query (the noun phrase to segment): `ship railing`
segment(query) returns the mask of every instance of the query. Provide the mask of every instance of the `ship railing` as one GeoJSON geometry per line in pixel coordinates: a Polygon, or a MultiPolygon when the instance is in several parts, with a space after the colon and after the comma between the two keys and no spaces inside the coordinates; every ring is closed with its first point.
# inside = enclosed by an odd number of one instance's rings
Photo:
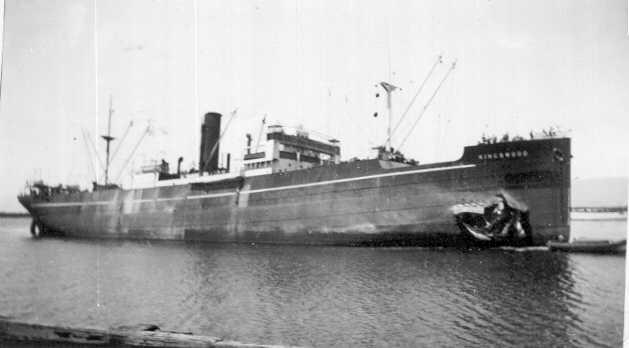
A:
{"type": "Polygon", "coordinates": [[[500,137],[494,136],[489,136],[483,135],[481,139],[478,143],[479,145],[488,144],[503,143],[523,141],[539,140],[544,139],[550,139],[565,138],[570,136],[568,131],[559,130],[555,130],[551,128],[550,130],[544,130],[539,132],[535,132],[531,131],[527,137],[519,135],[511,136],[507,133],[506,133],[500,137]]]}
{"type": "Polygon", "coordinates": [[[339,140],[333,137],[320,132],[315,131],[311,130],[307,130],[302,127],[298,126],[296,127],[286,126],[279,124],[274,124],[267,127],[267,134],[273,134],[277,133],[300,137],[324,143],[331,146],[337,146],[340,142],[339,140]]]}

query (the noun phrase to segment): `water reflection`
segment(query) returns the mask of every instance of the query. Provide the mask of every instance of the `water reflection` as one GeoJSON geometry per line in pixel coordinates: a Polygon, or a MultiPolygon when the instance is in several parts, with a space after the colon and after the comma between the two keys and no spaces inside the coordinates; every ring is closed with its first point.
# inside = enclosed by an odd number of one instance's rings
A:
{"type": "Polygon", "coordinates": [[[103,326],[155,323],[166,329],[192,331],[251,342],[296,344],[310,346],[414,346],[419,342],[426,345],[617,346],[621,341],[624,270],[624,257],[575,255],[535,251],[430,249],[412,248],[360,248],[130,242],[46,239],[36,241],[5,225],[0,236],[0,314],[12,315],[25,320],[103,326]]]}
{"type": "Polygon", "coordinates": [[[259,246],[253,247],[229,246],[220,248],[189,247],[195,257],[195,278],[205,279],[197,290],[204,303],[211,303],[212,316],[219,319],[200,327],[204,330],[251,338],[270,337],[277,340],[286,337],[294,338],[289,343],[330,345],[350,342],[370,345],[407,344],[421,340],[436,344],[474,344],[517,345],[538,343],[563,345],[570,341],[571,328],[580,326],[580,319],[572,309],[580,305],[580,296],[575,292],[569,255],[537,251],[517,252],[500,250],[463,252],[458,250],[410,249],[320,248],[259,246]],[[434,336],[446,328],[450,334],[434,336]],[[229,318],[239,318],[236,324],[229,318]]]}

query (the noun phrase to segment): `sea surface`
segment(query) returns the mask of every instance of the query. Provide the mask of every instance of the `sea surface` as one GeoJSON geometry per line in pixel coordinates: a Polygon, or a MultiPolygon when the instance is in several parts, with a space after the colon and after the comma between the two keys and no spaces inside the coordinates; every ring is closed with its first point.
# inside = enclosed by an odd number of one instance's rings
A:
{"type": "MultiPolygon", "coordinates": [[[[286,344],[321,347],[334,346],[541,346],[615,347],[622,346],[625,272],[625,257],[550,252],[543,250],[463,250],[459,249],[320,247],[113,241],[64,239],[32,239],[29,235],[29,218],[0,219],[0,314],[20,320],[42,323],[98,327],[155,323],[163,329],[188,331],[251,343],[286,344]]],[[[572,233],[575,238],[626,238],[626,221],[572,221],[572,233]]]]}

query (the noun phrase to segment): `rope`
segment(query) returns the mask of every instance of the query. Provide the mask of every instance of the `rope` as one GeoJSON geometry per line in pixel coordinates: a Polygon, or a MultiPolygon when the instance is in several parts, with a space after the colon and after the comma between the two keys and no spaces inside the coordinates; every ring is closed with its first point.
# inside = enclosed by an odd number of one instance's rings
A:
{"type": "Polygon", "coordinates": [[[133,121],[132,120],[129,124],[129,125],[125,131],[125,132],[123,136],[119,142],[117,148],[115,149],[113,154],[112,154],[110,162],[113,162],[114,159],[119,150],[124,142],[125,139],[128,134],[130,129],[133,125],[133,121]]]}
{"type": "Polygon", "coordinates": [[[398,147],[398,150],[401,150],[406,141],[412,133],[419,121],[423,116],[434,98],[448,77],[453,70],[456,66],[456,61],[452,63],[450,68],[442,79],[437,87],[425,105],[411,128],[403,140],[398,147]]]}
{"type": "Polygon", "coordinates": [[[266,120],[267,114],[265,114],[262,120],[262,122],[260,126],[257,140],[255,148],[255,152],[258,152],[265,124],[266,124],[266,120]]]}
{"type": "MultiPolygon", "coordinates": [[[[3,4],[3,15],[2,38],[2,45],[1,47],[2,51],[0,53],[0,60],[1,58],[0,65],[0,103],[2,100],[2,89],[4,80],[3,79],[3,71],[5,56],[5,52],[4,47],[5,49],[6,35],[6,1],[4,1],[3,4]]],[[[0,105],[1,107],[1,102],[0,105]]]]}
{"type": "Polygon", "coordinates": [[[92,149],[94,153],[94,157],[96,157],[100,166],[100,170],[104,170],[105,167],[101,158],[98,156],[98,152],[95,145],[94,144],[90,135],[88,131],[87,133],[88,137],[87,138],[92,147],[92,149]]]}
{"type": "Polygon", "coordinates": [[[142,142],[145,137],[150,131],[150,124],[149,124],[137,143],[136,144],[131,153],[124,163],[114,181],[117,182],[128,164],[130,160],[134,155],[139,146],[142,142]]]}
{"type": "Polygon", "coordinates": [[[400,117],[391,134],[394,134],[401,124],[404,118],[407,114],[423,89],[425,85],[434,72],[438,64],[442,63],[442,57],[443,56],[439,55],[437,61],[433,65],[420,86],[419,87],[416,93],[413,97],[405,110],[400,117]]]}
{"type": "Polygon", "coordinates": [[[94,176],[94,181],[97,181],[97,174],[94,167],[92,160],[92,157],[90,152],[89,147],[87,140],[88,137],[86,136],[85,131],[84,129],[81,129],[83,137],[88,158],[90,167],[94,176]]]}

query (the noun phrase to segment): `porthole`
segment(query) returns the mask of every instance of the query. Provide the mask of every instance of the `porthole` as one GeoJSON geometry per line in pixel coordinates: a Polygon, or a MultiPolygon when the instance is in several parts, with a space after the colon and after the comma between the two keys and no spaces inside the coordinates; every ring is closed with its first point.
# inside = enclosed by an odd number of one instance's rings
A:
{"type": "Polygon", "coordinates": [[[503,153],[499,153],[499,156],[501,159],[504,158],[504,154],[503,153]]]}
{"type": "Polygon", "coordinates": [[[506,154],[505,152],[505,157],[508,158],[512,157],[511,156],[511,155],[508,151],[506,154]]]}
{"type": "Polygon", "coordinates": [[[523,152],[523,156],[526,157],[528,156],[528,153],[525,149],[523,152]]]}
{"type": "Polygon", "coordinates": [[[482,155],[478,155],[478,159],[481,160],[483,159],[483,156],[482,155]]]}
{"type": "Polygon", "coordinates": [[[516,153],[517,157],[521,157],[522,156],[522,152],[521,151],[517,151],[516,153]]]}

